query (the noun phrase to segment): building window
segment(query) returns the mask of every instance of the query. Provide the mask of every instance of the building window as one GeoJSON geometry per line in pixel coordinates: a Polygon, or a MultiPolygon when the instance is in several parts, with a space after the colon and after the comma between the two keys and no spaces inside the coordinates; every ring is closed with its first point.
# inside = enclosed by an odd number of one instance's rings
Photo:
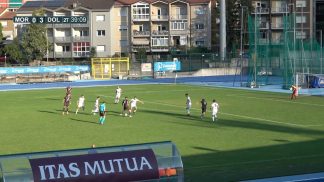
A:
{"type": "Polygon", "coordinates": [[[204,29],[204,24],[198,23],[199,24],[195,24],[195,28],[198,29],[204,29]]]}
{"type": "Polygon", "coordinates": [[[96,18],[97,23],[99,21],[105,21],[105,15],[97,15],[96,18]]]}
{"type": "Polygon", "coordinates": [[[80,32],[80,36],[89,36],[88,31],[86,30],[81,30],[80,32]]]}
{"type": "Polygon", "coordinates": [[[306,32],[302,31],[297,31],[296,34],[296,39],[306,39],[306,32]]]}
{"type": "Polygon", "coordinates": [[[120,40],[120,47],[127,47],[128,45],[128,41],[126,40],[120,40]]]}
{"type": "Polygon", "coordinates": [[[296,16],[296,23],[306,23],[306,16],[296,16]]]}
{"type": "Polygon", "coordinates": [[[119,16],[127,16],[127,8],[126,7],[122,7],[121,9],[120,7],[120,12],[119,16]]]}
{"type": "Polygon", "coordinates": [[[105,36],[105,30],[97,30],[97,36],[105,36]]]}
{"type": "Polygon", "coordinates": [[[304,0],[297,0],[296,3],[296,7],[298,8],[302,8],[307,6],[306,3],[306,1],[304,0]]]}
{"type": "Polygon", "coordinates": [[[119,31],[127,31],[128,29],[127,25],[119,25],[119,31]]]}
{"type": "Polygon", "coordinates": [[[187,22],[179,21],[175,21],[171,23],[171,29],[174,30],[185,30],[187,27],[187,22]]]}
{"type": "Polygon", "coordinates": [[[133,5],[132,9],[133,11],[133,19],[149,19],[150,12],[149,9],[149,4],[144,4],[141,3],[133,5]]]}
{"type": "Polygon", "coordinates": [[[159,37],[157,38],[152,38],[152,46],[168,46],[169,44],[168,38],[164,37],[159,37]]]}
{"type": "Polygon", "coordinates": [[[70,46],[68,45],[63,45],[62,48],[63,52],[69,52],[70,50],[70,46]]]}
{"type": "Polygon", "coordinates": [[[105,52],[105,45],[99,45],[96,47],[96,51],[99,52],[105,52]]]}
{"type": "Polygon", "coordinates": [[[73,45],[73,56],[76,57],[86,57],[90,55],[89,53],[90,51],[90,42],[74,42],[73,45]]]}
{"type": "Polygon", "coordinates": [[[205,14],[206,10],[206,8],[204,7],[196,7],[195,10],[196,15],[201,15],[205,14]]]}
{"type": "Polygon", "coordinates": [[[202,39],[197,40],[195,41],[195,45],[199,47],[205,46],[205,41],[202,39]]]}

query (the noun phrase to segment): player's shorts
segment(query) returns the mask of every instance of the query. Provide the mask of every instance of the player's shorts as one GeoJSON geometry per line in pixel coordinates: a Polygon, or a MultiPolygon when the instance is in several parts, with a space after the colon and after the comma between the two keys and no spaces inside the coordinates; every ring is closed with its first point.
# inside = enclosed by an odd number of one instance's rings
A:
{"type": "Polygon", "coordinates": [[[207,108],[206,110],[206,108],[202,108],[202,113],[206,113],[207,108]]]}
{"type": "Polygon", "coordinates": [[[117,95],[114,97],[119,98],[121,97],[121,94],[115,94],[117,95]]]}
{"type": "Polygon", "coordinates": [[[99,115],[101,116],[105,116],[105,112],[101,112],[100,110],[99,115]]]}
{"type": "Polygon", "coordinates": [[[218,110],[213,110],[212,113],[212,115],[216,115],[218,112],[218,110]]]}
{"type": "Polygon", "coordinates": [[[186,109],[190,109],[191,108],[191,104],[189,105],[188,106],[187,104],[186,109]]]}

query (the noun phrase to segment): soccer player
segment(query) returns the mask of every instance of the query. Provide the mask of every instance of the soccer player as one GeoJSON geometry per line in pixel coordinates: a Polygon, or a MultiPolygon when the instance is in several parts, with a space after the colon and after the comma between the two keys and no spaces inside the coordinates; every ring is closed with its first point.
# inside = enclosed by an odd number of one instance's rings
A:
{"type": "Polygon", "coordinates": [[[105,102],[104,100],[100,105],[99,108],[99,116],[100,114],[99,123],[101,125],[103,125],[105,121],[106,111],[107,113],[105,102]]]}
{"type": "Polygon", "coordinates": [[[63,102],[63,110],[62,114],[64,115],[65,113],[68,114],[69,114],[69,108],[71,101],[71,94],[68,94],[64,97],[63,102]]]}
{"type": "Polygon", "coordinates": [[[72,88],[73,87],[69,86],[67,87],[66,88],[66,95],[71,94],[72,90],[72,88]]]}
{"type": "Polygon", "coordinates": [[[191,102],[191,98],[190,98],[188,93],[185,94],[186,98],[186,111],[188,116],[190,116],[190,111],[192,103],[191,102]]]}
{"type": "Polygon", "coordinates": [[[129,117],[132,117],[130,113],[131,111],[130,110],[129,103],[130,105],[128,98],[129,97],[124,97],[126,98],[122,101],[122,105],[123,109],[121,115],[128,116],[129,114],[129,117]]]}
{"type": "Polygon", "coordinates": [[[93,115],[96,115],[97,112],[98,114],[99,110],[100,97],[98,96],[95,102],[94,109],[95,110],[92,110],[93,115]]]}
{"type": "Polygon", "coordinates": [[[203,119],[205,115],[207,108],[207,101],[203,98],[201,101],[201,119],[203,119]]]}
{"type": "Polygon", "coordinates": [[[84,112],[85,107],[85,99],[84,95],[81,95],[78,100],[77,103],[77,108],[75,113],[76,115],[81,107],[84,112]]]}
{"type": "Polygon", "coordinates": [[[115,92],[116,94],[114,103],[117,104],[119,103],[119,100],[121,96],[122,90],[119,86],[118,86],[115,92]]]}
{"type": "Polygon", "coordinates": [[[137,109],[137,102],[139,102],[143,104],[145,103],[140,100],[136,98],[136,95],[134,98],[130,100],[130,106],[131,104],[130,112],[134,114],[136,113],[137,109]]]}
{"type": "Polygon", "coordinates": [[[219,104],[215,101],[217,100],[213,99],[213,103],[211,104],[212,116],[212,121],[214,122],[216,118],[217,121],[217,115],[219,108],[219,104]]]}
{"type": "Polygon", "coordinates": [[[292,89],[291,100],[293,99],[297,99],[298,93],[298,86],[292,85],[290,89],[291,91],[292,89]]]}

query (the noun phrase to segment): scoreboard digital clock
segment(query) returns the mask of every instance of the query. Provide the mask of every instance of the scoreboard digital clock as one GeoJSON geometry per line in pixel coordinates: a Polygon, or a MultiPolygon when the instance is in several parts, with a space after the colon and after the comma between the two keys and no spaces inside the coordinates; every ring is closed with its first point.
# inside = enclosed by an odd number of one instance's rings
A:
{"type": "Polygon", "coordinates": [[[14,24],[15,23],[28,24],[36,23],[41,24],[75,24],[84,24],[88,22],[88,18],[85,16],[15,16],[13,19],[14,24]]]}

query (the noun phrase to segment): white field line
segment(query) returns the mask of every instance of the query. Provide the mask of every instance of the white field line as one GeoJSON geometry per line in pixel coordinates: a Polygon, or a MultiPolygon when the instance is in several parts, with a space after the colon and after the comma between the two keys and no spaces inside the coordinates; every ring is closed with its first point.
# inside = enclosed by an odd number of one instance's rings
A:
{"type": "MultiPolygon", "coordinates": [[[[288,100],[282,100],[269,98],[263,98],[251,96],[244,96],[242,93],[241,95],[229,94],[230,95],[226,95],[232,97],[237,97],[251,99],[266,100],[280,102],[294,104],[306,105],[311,106],[315,106],[324,107],[324,105],[319,104],[305,103],[288,100]]],[[[286,98],[288,99],[288,97],[286,98]]]]}
{"type": "MultiPolygon", "coordinates": [[[[293,123],[283,122],[272,120],[261,118],[253,117],[242,115],[228,113],[222,112],[218,112],[221,114],[237,117],[241,118],[257,120],[262,121],[273,123],[284,125],[292,126],[297,127],[301,127],[305,128],[309,127],[324,126],[322,125],[307,125],[297,124],[293,123]]],[[[143,102],[154,104],[167,106],[181,108],[185,108],[185,106],[180,106],[166,103],[158,102],[145,101],[143,102]]],[[[200,109],[194,108],[191,109],[193,110],[200,111],[200,109]]],[[[105,96],[101,95],[104,97],[108,97],[115,98],[112,96],[105,96]]]]}

